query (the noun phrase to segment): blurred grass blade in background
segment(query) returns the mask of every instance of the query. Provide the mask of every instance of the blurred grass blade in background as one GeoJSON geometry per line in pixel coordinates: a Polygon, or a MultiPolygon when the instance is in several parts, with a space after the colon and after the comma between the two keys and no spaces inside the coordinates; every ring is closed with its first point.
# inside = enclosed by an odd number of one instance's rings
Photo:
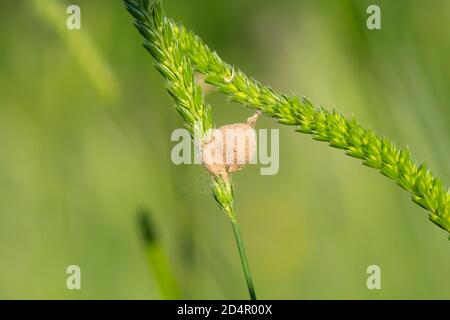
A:
{"type": "Polygon", "coordinates": [[[83,71],[85,72],[88,78],[102,96],[110,102],[116,101],[120,96],[120,87],[114,74],[107,62],[101,55],[88,34],[82,30],[69,30],[66,26],[66,20],[69,16],[66,14],[66,8],[61,1],[53,0],[32,0],[31,3],[35,11],[48,25],[54,29],[66,45],[68,51],[75,57],[83,71]]]}
{"type": "Polygon", "coordinates": [[[149,266],[158,285],[162,299],[181,299],[181,294],[180,289],[177,281],[172,271],[169,260],[158,238],[155,224],[152,221],[151,215],[149,211],[145,209],[140,209],[138,212],[138,222],[140,234],[149,266]]]}

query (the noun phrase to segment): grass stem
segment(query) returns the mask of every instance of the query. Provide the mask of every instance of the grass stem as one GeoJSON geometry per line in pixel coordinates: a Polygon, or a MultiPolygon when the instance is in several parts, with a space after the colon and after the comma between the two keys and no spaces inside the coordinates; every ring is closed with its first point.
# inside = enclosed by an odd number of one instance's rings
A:
{"type": "Polygon", "coordinates": [[[257,300],[257,299],[254,287],[247,257],[241,233],[239,224],[236,219],[232,219],[231,222],[233,229],[240,256],[241,261],[247,284],[249,293],[251,300],[257,300]]]}

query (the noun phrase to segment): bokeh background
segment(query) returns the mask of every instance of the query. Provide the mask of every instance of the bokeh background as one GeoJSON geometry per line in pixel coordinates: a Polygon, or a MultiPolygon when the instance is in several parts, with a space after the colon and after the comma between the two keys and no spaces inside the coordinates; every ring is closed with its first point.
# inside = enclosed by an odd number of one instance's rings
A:
{"type": "MultiPolygon", "coordinates": [[[[170,160],[172,130],[183,126],[141,41],[120,1],[2,0],[0,8],[0,299],[61,299],[158,299],[171,296],[191,299],[248,298],[231,227],[210,196],[208,174],[199,166],[174,166],[170,160]],[[76,32],[65,29],[67,5],[74,4],[81,6],[82,29],[76,32]],[[66,290],[66,267],[73,264],[81,266],[82,290],[66,290]],[[139,230],[143,211],[153,229],[153,250],[147,247],[139,230]],[[171,285],[160,285],[170,278],[171,285]]],[[[334,107],[403,146],[409,146],[419,162],[426,161],[448,186],[450,179],[450,59],[450,1],[283,0],[271,1],[249,0],[165,0],[166,13],[195,31],[225,59],[278,91],[305,96],[330,109],[334,107]],[[366,28],[366,9],[371,3],[382,6],[382,30],[372,32],[366,28]]],[[[267,119],[260,120],[258,128],[280,128],[280,172],[274,176],[261,176],[257,165],[234,175],[237,206],[258,296],[267,299],[347,299],[450,298],[450,244],[445,233],[427,220],[427,213],[409,200],[408,194],[386,178],[335,149],[267,119]],[[382,290],[368,290],[366,268],[374,263],[382,268],[382,290]]],[[[214,93],[207,96],[217,125],[245,120],[252,112],[214,93]]]]}

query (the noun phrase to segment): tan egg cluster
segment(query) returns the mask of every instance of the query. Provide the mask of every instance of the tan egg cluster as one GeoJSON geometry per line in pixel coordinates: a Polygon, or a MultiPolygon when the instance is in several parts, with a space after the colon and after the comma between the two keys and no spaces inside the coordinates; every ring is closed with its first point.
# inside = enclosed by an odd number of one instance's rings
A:
{"type": "Polygon", "coordinates": [[[254,126],[259,115],[258,113],[247,119],[247,123],[240,123],[225,125],[219,128],[213,130],[203,144],[202,151],[202,161],[203,165],[208,171],[214,175],[220,175],[227,180],[229,174],[240,170],[253,159],[256,152],[256,132],[254,126]]]}

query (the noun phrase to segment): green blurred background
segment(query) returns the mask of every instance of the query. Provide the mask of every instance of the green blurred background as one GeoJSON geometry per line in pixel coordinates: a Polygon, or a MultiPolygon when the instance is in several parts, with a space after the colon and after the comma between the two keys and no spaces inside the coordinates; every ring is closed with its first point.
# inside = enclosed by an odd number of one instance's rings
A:
{"type": "MultiPolygon", "coordinates": [[[[163,297],[139,234],[138,212],[146,210],[181,291],[180,297],[190,299],[247,298],[245,283],[230,225],[211,198],[208,176],[200,166],[175,166],[170,162],[171,132],[182,124],[140,39],[121,1],[1,0],[0,11],[0,298],[115,299],[158,299],[163,297]],[[72,264],[81,266],[83,290],[66,290],[66,267],[72,264]],[[81,8],[82,30],[72,31],[65,29],[67,5],[78,4],[81,8]]],[[[335,108],[412,150],[418,161],[426,161],[447,186],[450,181],[450,59],[450,1],[304,0],[191,0],[187,1],[165,0],[166,13],[195,31],[225,59],[276,90],[291,94],[302,94],[330,109],[335,108]],[[370,31],[366,27],[368,5],[379,4],[382,11],[382,30],[370,31]]],[[[236,202],[258,296],[267,299],[311,299],[450,298],[450,244],[445,233],[428,221],[426,212],[411,202],[405,192],[383,176],[338,151],[264,118],[258,128],[280,128],[280,172],[274,176],[261,176],[256,165],[234,175],[236,202]],[[382,290],[368,290],[366,268],[374,263],[382,268],[382,290]]],[[[217,125],[244,120],[252,112],[228,101],[215,92],[208,96],[217,125]]]]}

